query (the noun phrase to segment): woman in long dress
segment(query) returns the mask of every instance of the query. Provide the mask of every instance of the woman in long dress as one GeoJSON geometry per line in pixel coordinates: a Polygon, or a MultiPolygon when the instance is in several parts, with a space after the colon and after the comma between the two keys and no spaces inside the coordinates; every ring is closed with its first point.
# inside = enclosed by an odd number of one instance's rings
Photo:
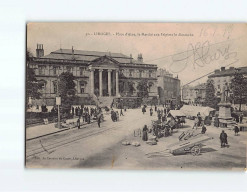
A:
{"type": "Polygon", "coordinates": [[[148,139],[148,129],[146,124],[143,129],[143,134],[142,139],[143,141],[147,141],[148,139]]]}

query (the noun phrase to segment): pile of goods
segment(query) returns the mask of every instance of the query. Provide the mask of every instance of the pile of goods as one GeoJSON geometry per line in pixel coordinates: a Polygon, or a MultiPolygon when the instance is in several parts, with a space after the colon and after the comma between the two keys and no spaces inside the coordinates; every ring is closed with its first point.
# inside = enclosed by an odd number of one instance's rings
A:
{"type": "Polygon", "coordinates": [[[128,141],[126,140],[122,142],[122,146],[123,145],[127,146],[130,145],[137,147],[140,146],[140,143],[136,141],[134,141],[131,143],[128,141]]]}
{"type": "Polygon", "coordinates": [[[150,136],[148,140],[149,141],[146,141],[147,144],[152,145],[157,145],[157,137],[155,136],[150,136]]]}

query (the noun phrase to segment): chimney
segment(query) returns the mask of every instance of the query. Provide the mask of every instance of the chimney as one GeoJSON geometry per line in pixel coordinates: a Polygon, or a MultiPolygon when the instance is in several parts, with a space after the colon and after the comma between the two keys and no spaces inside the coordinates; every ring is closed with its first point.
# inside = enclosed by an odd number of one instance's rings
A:
{"type": "Polygon", "coordinates": [[[217,69],[213,72],[215,72],[215,74],[220,73],[220,71],[221,70],[217,69]]]}
{"type": "Polygon", "coordinates": [[[44,55],[44,53],[43,44],[37,44],[36,55],[37,58],[43,57],[44,55]]]}
{"type": "Polygon", "coordinates": [[[225,71],[225,67],[221,67],[221,71],[225,71]]]}
{"type": "Polygon", "coordinates": [[[130,54],[130,63],[132,63],[132,58],[133,60],[132,55],[132,54],[130,54]]]}
{"type": "Polygon", "coordinates": [[[143,63],[143,60],[141,52],[139,55],[138,53],[138,62],[143,63]]]}

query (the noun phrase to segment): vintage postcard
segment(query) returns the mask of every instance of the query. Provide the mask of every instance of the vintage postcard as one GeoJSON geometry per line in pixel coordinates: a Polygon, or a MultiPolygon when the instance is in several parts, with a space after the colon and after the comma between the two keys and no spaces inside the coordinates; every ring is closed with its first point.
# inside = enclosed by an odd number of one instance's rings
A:
{"type": "Polygon", "coordinates": [[[25,134],[25,162],[27,168],[59,168],[132,169],[215,170],[246,170],[247,109],[247,24],[233,23],[75,23],[27,23],[27,29],[26,62],[25,67],[26,71],[25,134]]]}

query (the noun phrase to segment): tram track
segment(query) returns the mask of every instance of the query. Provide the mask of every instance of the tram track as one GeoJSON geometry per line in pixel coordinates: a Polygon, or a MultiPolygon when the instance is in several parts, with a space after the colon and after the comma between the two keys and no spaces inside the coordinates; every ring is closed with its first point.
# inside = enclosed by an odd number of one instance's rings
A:
{"type": "Polygon", "coordinates": [[[112,126],[114,127],[104,129],[104,130],[99,131],[95,132],[89,132],[85,134],[79,136],[75,136],[55,142],[56,143],[52,143],[48,145],[46,145],[42,144],[41,139],[40,142],[41,147],[33,149],[27,150],[26,157],[27,158],[28,158],[44,153],[49,153],[49,154],[53,152],[54,151],[50,151],[66,145],[77,141],[80,140],[87,138],[91,136],[101,134],[105,132],[116,128],[116,126],[112,126]]]}

